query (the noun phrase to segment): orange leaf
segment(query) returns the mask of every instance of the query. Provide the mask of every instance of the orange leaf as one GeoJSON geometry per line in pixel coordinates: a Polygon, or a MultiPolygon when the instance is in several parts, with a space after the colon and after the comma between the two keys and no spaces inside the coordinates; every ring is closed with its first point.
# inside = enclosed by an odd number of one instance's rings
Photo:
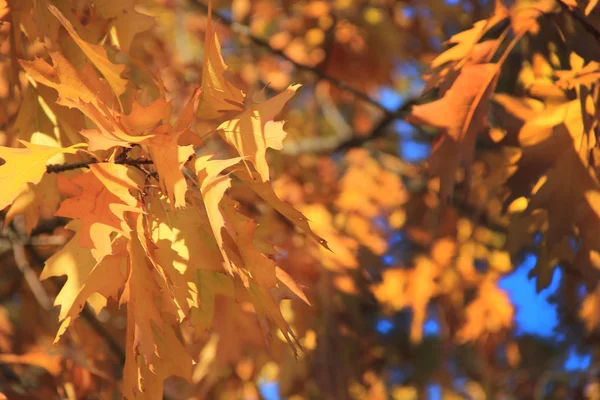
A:
{"type": "Polygon", "coordinates": [[[60,200],[57,184],[57,176],[54,174],[45,174],[37,185],[29,183],[17,197],[12,204],[6,214],[4,223],[8,225],[14,217],[19,214],[24,214],[27,235],[30,235],[41,217],[50,217],[57,210],[60,200]]]}
{"type": "Polygon", "coordinates": [[[441,139],[434,147],[430,160],[430,169],[432,173],[440,177],[440,196],[444,199],[448,199],[451,195],[454,186],[456,170],[463,163],[468,166],[472,161],[476,137],[485,128],[487,107],[497,82],[499,67],[495,64],[479,64],[464,67],[450,89],[445,94],[443,98],[428,104],[414,107],[407,121],[422,124],[427,124],[444,130],[441,139]]]}
{"type": "Polygon", "coordinates": [[[117,232],[127,236],[129,230],[125,221],[124,213],[128,211],[138,213],[142,211],[135,203],[130,194],[126,194],[129,189],[137,189],[135,182],[128,176],[129,168],[125,166],[118,166],[98,164],[90,171],[75,177],[70,181],[81,187],[81,193],[74,197],[64,200],[55,215],[59,216],[80,219],[82,224],[80,243],[83,247],[91,249],[95,258],[99,261],[106,255],[111,254],[111,233],[117,232]],[[123,195],[124,199],[118,197],[115,193],[123,195]]]}
{"type": "Polygon", "coordinates": [[[185,206],[185,196],[187,189],[187,183],[183,174],[183,166],[194,153],[193,145],[181,146],[178,145],[178,140],[187,130],[194,116],[193,112],[194,104],[200,92],[196,92],[190,99],[173,126],[165,125],[158,128],[153,131],[153,136],[142,142],[148,146],[149,152],[159,175],[159,181],[163,192],[167,194],[172,205],[176,208],[180,208],[185,206]]]}
{"type": "Polygon", "coordinates": [[[65,18],[59,10],[55,6],[50,4],[48,7],[54,16],[60,21],[71,37],[96,67],[104,76],[110,85],[117,97],[124,93],[127,85],[127,80],[121,78],[121,74],[124,72],[125,66],[114,64],[108,59],[106,51],[102,46],[91,44],[83,40],[78,34],[69,20],[65,18]]]}
{"type": "Polygon", "coordinates": [[[164,380],[172,374],[190,380],[193,361],[176,335],[173,325],[167,320],[176,321],[177,307],[172,298],[164,291],[167,285],[164,278],[148,259],[144,243],[149,241],[144,232],[142,216],[138,215],[135,220],[131,239],[128,244],[129,261],[128,276],[119,304],[127,304],[127,323],[126,360],[124,370],[124,395],[128,398],[162,399],[164,380]]]}
{"type": "Polygon", "coordinates": [[[242,91],[233,86],[225,77],[227,69],[221,54],[221,47],[215,30],[212,25],[212,6],[209,1],[209,8],[205,38],[203,67],[202,78],[202,93],[199,105],[196,114],[200,119],[210,120],[227,117],[228,114],[232,112],[238,114],[244,110],[244,101],[245,97],[242,91]]]}

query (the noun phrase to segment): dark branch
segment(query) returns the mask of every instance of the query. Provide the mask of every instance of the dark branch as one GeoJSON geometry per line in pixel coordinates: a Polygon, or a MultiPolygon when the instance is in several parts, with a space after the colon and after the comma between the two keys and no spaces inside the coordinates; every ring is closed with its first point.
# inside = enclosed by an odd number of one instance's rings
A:
{"type": "MultiPolygon", "coordinates": [[[[47,165],[46,170],[47,173],[58,173],[81,168],[90,168],[90,165],[95,164],[101,162],[98,160],[93,160],[95,159],[81,162],[67,164],[53,164],[47,165]]],[[[118,158],[115,160],[115,164],[130,165],[136,167],[142,165],[146,165],[153,164],[153,160],[141,159],[128,159],[118,158]]]]}
{"type": "MultiPolygon", "coordinates": [[[[249,31],[249,27],[245,25],[239,24],[233,21],[217,11],[213,9],[213,14],[221,22],[228,26],[233,30],[245,36],[258,46],[266,49],[272,54],[280,57],[293,64],[297,69],[312,73],[320,79],[328,81],[341,90],[351,93],[356,97],[374,106],[382,111],[387,115],[393,114],[389,110],[384,107],[381,103],[368,95],[356,89],[350,85],[314,67],[300,63],[291,58],[281,50],[273,48],[265,39],[252,35],[249,31]]],[[[192,4],[203,10],[206,14],[208,11],[208,6],[199,0],[191,0],[192,4]]]]}
{"type": "Polygon", "coordinates": [[[354,137],[338,145],[334,152],[341,152],[349,150],[349,149],[359,147],[370,141],[381,137],[385,135],[387,127],[397,119],[402,119],[410,113],[412,106],[418,103],[419,99],[411,99],[403,104],[392,113],[386,114],[372,130],[370,133],[364,136],[354,137]]]}
{"type": "Polygon", "coordinates": [[[582,14],[579,8],[572,9],[567,5],[561,1],[558,1],[558,3],[561,7],[561,8],[569,13],[577,20],[583,25],[584,29],[598,40],[600,41],[600,30],[590,22],[586,16],[582,14]]]}

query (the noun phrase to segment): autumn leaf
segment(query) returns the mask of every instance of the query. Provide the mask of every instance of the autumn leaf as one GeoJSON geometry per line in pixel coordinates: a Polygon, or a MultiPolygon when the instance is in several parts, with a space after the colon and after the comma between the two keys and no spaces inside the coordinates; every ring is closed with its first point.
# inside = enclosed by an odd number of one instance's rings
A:
{"type": "Polygon", "coordinates": [[[497,287],[496,283],[490,280],[486,280],[479,289],[476,299],[467,306],[466,313],[467,321],[457,334],[462,342],[474,341],[480,338],[484,338],[486,334],[493,334],[508,329],[512,326],[514,310],[506,293],[497,287]]]}
{"type": "Polygon", "coordinates": [[[4,188],[0,196],[0,209],[3,209],[14,201],[28,183],[35,184],[39,183],[46,172],[46,163],[53,157],[59,154],[75,154],[80,148],[85,147],[85,144],[77,144],[66,148],[37,145],[29,142],[21,141],[25,148],[18,148],[0,147],[0,158],[4,160],[4,164],[0,165],[0,183],[4,188]]]}
{"type": "Polygon", "coordinates": [[[479,64],[488,62],[492,52],[498,47],[499,43],[495,40],[489,40],[479,43],[482,38],[489,32],[509,17],[509,11],[501,0],[496,0],[494,11],[490,18],[475,22],[472,28],[458,33],[452,36],[447,43],[454,45],[436,57],[431,63],[424,77],[427,83],[425,92],[435,87],[442,86],[442,93],[446,90],[454,80],[458,71],[470,64],[479,64]]]}
{"type": "Polygon", "coordinates": [[[56,215],[81,220],[82,226],[80,242],[81,246],[90,249],[97,261],[102,260],[106,255],[111,254],[111,235],[114,231],[127,237],[129,230],[125,220],[125,212],[138,213],[142,212],[136,199],[130,194],[128,190],[139,190],[134,177],[138,172],[130,171],[131,167],[106,163],[91,165],[91,171],[76,176],[70,181],[81,188],[80,193],[76,196],[63,201],[56,215]]]}
{"type": "Polygon", "coordinates": [[[196,101],[199,95],[199,91],[196,91],[191,97],[173,125],[167,124],[159,127],[152,131],[152,136],[142,142],[147,145],[151,156],[159,176],[159,182],[163,191],[167,194],[172,205],[176,208],[181,208],[185,206],[185,197],[187,189],[187,183],[183,174],[183,166],[190,158],[194,153],[193,145],[180,146],[178,143],[181,136],[188,131],[189,126],[193,118],[193,112],[196,101]]]}
{"type": "Polygon", "coordinates": [[[194,165],[199,184],[210,225],[220,251],[225,261],[225,269],[231,274],[233,274],[233,264],[225,247],[223,234],[222,230],[225,229],[225,220],[219,207],[226,190],[230,187],[231,179],[228,175],[220,175],[222,171],[241,161],[241,157],[225,160],[211,160],[211,156],[202,156],[197,158],[194,165]]]}
{"type": "Polygon", "coordinates": [[[59,340],[83,309],[88,300],[95,311],[99,312],[106,305],[106,301],[110,298],[117,300],[119,291],[124,286],[125,278],[121,272],[120,264],[126,254],[125,244],[122,237],[113,243],[114,255],[109,255],[97,263],[92,254],[91,250],[80,245],[80,236],[82,232],[82,224],[78,221],[73,221],[66,227],[75,230],[75,234],[65,246],[46,261],[45,265],[40,278],[45,279],[58,276],[67,275],[67,280],[55,300],[54,305],[60,306],[59,320],[61,324],[56,335],[55,344],[59,340]],[[96,293],[102,297],[92,297],[96,293]]]}
{"type": "Polygon", "coordinates": [[[579,311],[579,317],[583,320],[587,332],[591,332],[599,326],[600,322],[600,301],[599,290],[597,286],[593,292],[586,294],[583,300],[581,309],[579,311]]]}
{"type": "Polygon", "coordinates": [[[235,87],[227,80],[226,75],[227,68],[221,54],[221,47],[215,30],[212,24],[212,5],[209,1],[209,10],[207,18],[207,23],[205,35],[203,68],[202,73],[202,93],[196,114],[199,118],[207,120],[212,120],[220,118],[226,118],[230,113],[240,114],[244,109],[245,96],[243,92],[235,87]]]}
{"type": "Polygon", "coordinates": [[[9,4],[8,6],[7,0],[0,0],[0,19],[7,15],[10,11],[9,4]]]}
{"type": "Polygon", "coordinates": [[[265,102],[252,105],[237,117],[221,124],[217,129],[220,136],[228,143],[235,148],[240,156],[245,157],[255,167],[263,182],[269,181],[269,169],[266,159],[266,149],[271,148],[281,151],[286,133],[283,129],[284,123],[272,121],[301,85],[291,85],[283,92],[265,102]]]}
{"type": "Polygon", "coordinates": [[[442,136],[434,147],[430,159],[430,171],[440,177],[440,195],[445,201],[451,196],[454,186],[456,170],[462,163],[468,168],[472,162],[475,143],[478,135],[485,127],[486,121],[486,110],[497,82],[499,69],[497,64],[479,64],[464,67],[450,89],[445,94],[443,98],[431,103],[414,107],[408,121],[413,123],[426,124],[439,128],[443,130],[442,136]]]}
{"type": "Polygon", "coordinates": [[[116,2],[100,1],[95,3],[96,8],[101,15],[108,19],[112,19],[112,26],[115,28],[111,32],[113,39],[121,50],[127,54],[130,54],[131,46],[134,39],[138,34],[150,30],[155,24],[155,18],[140,12],[135,9],[135,2],[127,0],[116,2]]]}
{"type": "MultiPolygon", "coordinates": [[[[585,192],[597,187],[597,183],[588,165],[588,154],[595,144],[595,136],[585,130],[582,122],[580,102],[576,100],[558,106],[550,107],[526,122],[519,132],[519,140],[523,146],[522,155],[517,164],[518,168],[506,184],[513,190],[508,199],[513,199],[525,192],[531,192],[531,199],[528,206],[529,214],[537,209],[547,210],[548,228],[544,241],[548,254],[542,260],[553,258],[563,238],[572,233],[577,222],[577,216],[585,200],[585,192]]],[[[546,277],[540,283],[540,289],[550,282],[551,268],[540,264],[536,268],[536,272],[546,277]]]]}
{"type": "MultiPolygon", "coordinates": [[[[75,68],[65,56],[58,52],[50,52],[53,65],[48,64],[45,60],[36,58],[32,61],[19,60],[20,64],[28,73],[31,79],[56,90],[59,96],[56,104],[78,109],[96,125],[97,129],[83,129],[78,132],[88,139],[88,147],[90,151],[108,149],[115,146],[129,147],[131,143],[139,143],[151,137],[150,135],[139,135],[137,131],[132,131],[137,135],[131,135],[126,128],[117,122],[116,113],[112,108],[114,104],[114,96],[106,83],[101,81],[94,69],[89,63],[85,63],[82,72],[75,68]]],[[[137,123],[143,126],[144,122],[139,117],[139,111],[130,117],[126,115],[124,119],[131,124],[137,123]]],[[[61,119],[59,123],[68,124],[73,121],[61,119]]],[[[156,111],[156,108],[148,111],[156,111]]],[[[135,130],[140,126],[134,126],[135,130]]]]}
{"type": "Polygon", "coordinates": [[[10,223],[16,215],[20,214],[24,215],[27,235],[30,235],[32,231],[36,226],[41,217],[47,218],[55,213],[61,200],[57,188],[56,175],[49,174],[45,174],[37,185],[29,183],[16,198],[7,212],[5,218],[5,224],[10,223]]]}
{"type": "Polygon", "coordinates": [[[555,71],[559,79],[557,83],[558,86],[565,89],[572,89],[581,85],[590,88],[600,79],[600,63],[593,61],[589,62],[586,64],[584,59],[574,52],[570,56],[571,70],[555,71]]]}
{"type": "Polygon", "coordinates": [[[148,240],[144,232],[142,215],[138,214],[132,225],[133,233],[128,244],[128,273],[124,289],[119,301],[120,305],[127,304],[127,318],[126,361],[124,369],[124,396],[127,398],[162,399],[164,379],[175,374],[185,379],[191,379],[192,359],[177,336],[171,321],[176,321],[177,307],[172,298],[165,293],[166,283],[164,279],[153,266],[142,243],[148,240]]]}
{"type": "Polygon", "coordinates": [[[112,96],[107,86],[101,82],[92,66],[88,63],[85,64],[83,70],[78,70],[62,53],[52,50],[49,54],[53,64],[51,65],[41,58],[36,58],[32,61],[22,60],[18,61],[28,74],[30,78],[42,84],[55,89],[59,95],[58,103],[69,107],[73,107],[77,105],[76,100],[88,103],[100,108],[102,103],[108,103],[110,106],[110,101],[112,96]]]}
{"type": "Polygon", "coordinates": [[[178,146],[177,143],[179,135],[171,135],[168,133],[161,133],[154,136],[145,142],[148,145],[150,154],[159,174],[159,182],[165,193],[167,193],[174,207],[180,208],[185,206],[185,196],[187,189],[187,184],[183,174],[183,166],[194,153],[193,145],[183,146],[178,146]]]}
{"type": "Polygon", "coordinates": [[[70,36],[107,80],[111,87],[117,97],[121,96],[125,91],[127,83],[121,76],[125,69],[124,65],[113,64],[108,58],[106,51],[102,46],[89,43],[81,38],[69,20],[65,18],[58,8],[49,3],[48,7],[52,13],[60,22],[67,31],[70,36]]]}
{"type": "Polygon", "coordinates": [[[161,97],[160,97],[147,106],[143,106],[137,101],[133,101],[132,108],[129,114],[121,116],[121,121],[124,127],[130,132],[138,134],[146,131],[157,126],[161,121],[171,116],[171,104],[161,97]]]}
{"type": "Polygon", "coordinates": [[[336,270],[353,269],[358,268],[359,264],[356,255],[359,245],[358,241],[350,237],[341,234],[337,231],[334,223],[332,214],[321,204],[312,204],[308,205],[304,205],[299,208],[311,223],[311,229],[314,230],[319,237],[327,237],[327,249],[321,246],[317,249],[318,258],[325,268],[336,270]]]}
{"type": "Polygon", "coordinates": [[[409,306],[413,310],[414,315],[410,328],[410,338],[412,342],[418,343],[422,340],[423,330],[423,325],[427,316],[427,307],[432,297],[438,293],[438,285],[436,281],[439,271],[438,265],[428,258],[424,257],[418,257],[415,261],[415,267],[412,269],[391,269],[384,272],[382,278],[382,282],[372,287],[373,293],[378,300],[385,304],[393,310],[398,311],[409,306]]]}
{"type": "Polygon", "coordinates": [[[226,229],[234,240],[243,262],[243,267],[261,288],[271,289],[277,285],[276,270],[276,263],[258,250],[254,243],[254,237],[257,226],[256,222],[238,212],[235,208],[230,206],[229,202],[225,202],[223,215],[226,229]]]}

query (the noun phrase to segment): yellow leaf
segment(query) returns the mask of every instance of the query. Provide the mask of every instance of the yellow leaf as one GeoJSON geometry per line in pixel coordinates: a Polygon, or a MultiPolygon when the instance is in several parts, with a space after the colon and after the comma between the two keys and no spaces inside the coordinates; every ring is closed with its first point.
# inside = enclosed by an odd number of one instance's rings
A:
{"type": "Polygon", "coordinates": [[[587,332],[591,332],[599,325],[600,321],[600,293],[598,287],[591,293],[587,293],[582,303],[581,309],[579,311],[579,317],[583,320],[587,332]]]}
{"type": "Polygon", "coordinates": [[[252,219],[245,216],[240,213],[227,202],[222,208],[224,211],[223,215],[226,228],[234,240],[243,262],[243,268],[250,273],[250,277],[256,281],[261,287],[267,289],[275,287],[277,283],[275,262],[259,251],[254,244],[254,235],[257,225],[252,219]]]}
{"type": "Polygon", "coordinates": [[[45,280],[49,277],[67,275],[67,281],[56,298],[54,304],[60,306],[59,320],[62,322],[55,339],[55,344],[77,317],[92,294],[98,293],[105,299],[100,303],[96,303],[95,312],[99,312],[109,298],[118,299],[118,292],[124,286],[125,278],[121,270],[127,255],[122,236],[114,242],[114,255],[107,256],[97,264],[90,250],[81,246],[80,241],[81,224],[77,222],[72,222],[66,227],[76,230],[76,234],[65,246],[46,261],[45,266],[40,278],[45,280]]]}
{"type": "Polygon", "coordinates": [[[121,96],[125,92],[127,81],[120,76],[125,71],[125,66],[114,64],[108,59],[106,51],[102,46],[91,44],[83,40],[78,34],[69,20],[65,18],[59,10],[55,6],[50,4],[48,7],[54,16],[60,21],[71,37],[106,79],[117,97],[121,96]]]}
{"type": "Polygon", "coordinates": [[[215,30],[212,25],[212,6],[209,1],[209,9],[205,36],[204,55],[202,77],[202,92],[200,102],[196,114],[199,118],[206,120],[211,120],[219,118],[226,118],[230,113],[240,114],[244,109],[244,104],[245,96],[242,91],[233,86],[225,77],[227,69],[221,54],[221,47],[215,30]]]}
{"type": "MultiPolygon", "coordinates": [[[[82,71],[77,70],[60,52],[51,51],[49,52],[53,65],[48,64],[46,61],[40,58],[36,58],[32,61],[20,60],[18,61],[31,78],[38,82],[55,89],[59,95],[58,104],[73,107],[73,101],[80,100],[85,103],[91,103],[98,107],[101,103],[106,102],[110,105],[110,98],[107,96],[102,84],[92,66],[87,62],[82,71]]],[[[107,86],[106,90],[111,90],[107,86]]]]}
{"type": "Polygon", "coordinates": [[[0,166],[0,186],[3,188],[0,194],[0,210],[12,203],[15,199],[27,185],[27,183],[38,184],[46,172],[46,164],[50,159],[58,154],[73,154],[77,152],[79,148],[85,147],[85,144],[79,144],[71,146],[67,148],[44,146],[21,141],[26,148],[12,148],[0,146],[0,159],[3,159],[5,163],[0,166]]]}
{"type": "Polygon", "coordinates": [[[19,214],[24,214],[26,231],[29,236],[41,217],[49,218],[57,210],[60,199],[57,187],[56,175],[52,174],[45,174],[37,185],[27,184],[26,188],[22,191],[14,201],[6,214],[4,223],[8,225],[14,217],[19,214]]]}
{"type": "Polygon", "coordinates": [[[272,121],[287,102],[301,85],[291,85],[285,91],[274,97],[262,103],[253,105],[237,117],[223,123],[217,128],[217,132],[222,136],[224,140],[235,148],[240,156],[246,157],[255,167],[263,182],[269,181],[269,167],[266,160],[266,149],[271,148],[281,151],[286,133],[283,129],[283,122],[272,121]]]}
{"type": "Polygon", "coordinates": [[[113,22],[114,30],[114,37],[119,46],[120,49],[127,54],[130,54],[130,51],[133,40],[138,34],[150,30],[155,24],[155,19],[148,15],[139,12],[134,9],[134,7],[129,7],[123,10],[118,14],[113,22]]]}
{"type": "Polygon", "coordinates": [[[497,287],[497,283],[491,280],[486,280],[479,288],[478,295],[476,299],[467,306],[466,313],[466,323],[458,332],[459,339],[464,342],[476,340],[486,334],[495,333],[512,326],[514,310],[510,300],[506,293],[497,287]]]}
{"type": "Polygon", "coordinates": [[[157,245],[156,256],[159,264],[171,263],[178,270],[192,276],[197,271],[208,270],[218,272],[224,272],[222,258],[203,205],[193,200],[192,206],[174,212],[166,196],[159,196],[157,192],[151,195],[148,207],[148,218],[152,235],[152,241],[157,245]]]}
{"type": "Polygon", "coordinates": [[[222,231],[225,226],[225,220],[219,208],[219,206],[226,190],[230,187],[231,179],[226,175],[218,175],[224,170],[241,161],[241,157],[225,160],[211,160],[211,156],[203,156],[196,159],[195,164],[195,171],[197,175],[205,206],[213,233],[225,262],[225,267],[228,272],[233,274],[233,266],[229,256],[225,249],[224,241],[222,231]]]}

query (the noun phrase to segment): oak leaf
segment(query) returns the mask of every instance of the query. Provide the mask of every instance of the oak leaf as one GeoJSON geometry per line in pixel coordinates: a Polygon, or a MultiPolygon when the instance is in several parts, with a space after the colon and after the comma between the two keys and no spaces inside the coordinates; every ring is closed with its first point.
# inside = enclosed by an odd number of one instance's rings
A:
{"type": "Polygon", "coordinates": [[[252,105],[238,116],[219,125],[217,131],[224,140],[236,149],[239,155],[246,158],[254,167],[259,174],[263,182],[269,181],[269,167],[266,160],[266,149],[271,148],[281,151],[286,133],[283,129],[283,122],[272,121],[301,85],[291,85],[283,92],[264,102],[252,105]]]}
{"type": "Polygon", "coordinates": [[[422,124],[427,124],[444,130],[442,136],[434,147],[429,161],[431,172],[440,177],[440,195],[445,201],[450,197],[454,186],[456,170],[462,164],[469,166],[472,162],[475,143],[478,135],[485,127],[487,108],[498,79],[499,66],[495,64],[479,64],[464,67],[450,89],[445,94],[442,98],[431,103],[414,107],[407,121],[422,124]]]}
{"type": "Polygon", "coordinates": [[[39,183],[46,172],[46,163],[53,157],[59,154],[75,154],[80,148],[85,146],[85,144],[78,144],[66,148],[37,145],[29,142],[21,141],[25,148],[13,148],[0,146],[0,159],[4,159],[4,164],[0,165],[0,184],[3,188],[0,197],[0,209],[3,209],[14,201],[15,199],[27,185],[29,183],[35,184],[39,183]]]}
{"type": "Polygon", "coordinates": [[[37,185],[29,183],[15,199],[6,214],[4,223],[8,225],[16,215],[23,214],[25,219],[26,232],[29,236],[41,217],[50,217],[57,209],[60,201],[60,197],[57,188],[57,184],[56,175],[49,174],[45,174],[37,185]]]}
{"type": "Polygon", "coordinates": [[[171,375],[179,376],[187,380],[191,379],[192,359],[177,336],[173,323],[177,320],[177,306],[172,297],[165,292],[166,282],[150,260],[142,243],[148,241],[144,230],[143,215],[139,214],[132,222],[132,235],[127,247],[129,253],[127,278],[124,289],[119,301],[120,305],[127,304],[126,360],[124,370],[124,396],[129,399],[162,399],[164,380],[171,375]]]}
{"type": "Polygon", "coordinates": [[[225,248],[225,243],[223,235],[223,231],[225,228],[225,220],[219,206],[227,189],[231,186],[231,178],[227,175],[220,175],[224,170],[240,162],[242,158],[238,157],[226,160],[211,160],[212,155],[197,157],[194,166],[202,194],[202,196],[212,231],[220,251],[225,261],[225,270],[231,274],[234,274],[234,266],[229,254],[225,248]]]}
{"type": "Polygon", "coordinates": [[[117,97],[121,96],[125,92],[127,81],[120,77],[123,72],[126,66],[112,63],[108,58],[106,51],[102,46],[89,43],[82,39],[76,31],[71,22],[65,18],[58,8],[50,4],[48,7],[52,13],[60,22],[67,31],[71,37],[106,79],[117,97]]]}
{"type": "Polygon", "coordinates": [[[183,166],[190,158],[194,153],[193,145],[180,146],[178,143],[181,136],[189,131],[189,126],[193,119],[195,103],[200,93],[197,90],[191,97],[173,125],[167,124],[161,126],[152,131],[152,136],[142,142],[148,146],[149,152],[159,175],[159,181],[161,188],[168,196],[172,205],[176,208],[181,208],[185,206],[186,202],[185,197],[187,190],[187,183],[183,174],[183,166]]]}
{"type": "Polygon", "coordinates": [[[123,236],[112,242],[114,255],[108,255],[98,262],[94,259],[91,250],[80,245],[81,223],[76,220],[67,225],[68,229],[75,230],[75,234],[67,244],[46,261],[40,279],[46,279],[52,277],[66,275],[68,279],[55,300],[54,305],[60,306],[59,320],[61,324],[56,334],[55,343],[59,340],[83,309],[85,303],[89,301],[93,309],[98,313],[106,305],[106,301],[110,298],[117,300],[119,292],[124,285],[125,279],[121,271],[127,254],[123,236]]]}
{"type": "Polygon", "coordinates": [[[207,18],[207,24],[205,36],[203,69],[202,72],[202,93],[196,115],[200,118],[206,120],[212,120],[220,118],[225,118],[231,114],[240,114],[244,109],[245,96],[243,92],[232,85],[226,78],[227,67],[225,64],[221,54],[221,47],[215,29],[212,24],[212,6],[209,2],[209,10],[207,18]]]}
{"type": "Polygon", "coordinates": [[[125,212],[131,212],[138,213],[142,212],[137,200],[130,194],[129,190],[140,190],[135,178],[131,178],[139,173],[128,166],[106,163],[91,165],[91,171],[74,177],[71,181],[81,188],[80,194],[76,196],[63,201],[56,215],[65,217],[78,219],[82,221],[82,229],[80,241],[81,246],[92,250],[95,258],[99,261],[111,252],[111,234],[115,232],[127,236],[129,231],[125,218],[125,212]]]}

